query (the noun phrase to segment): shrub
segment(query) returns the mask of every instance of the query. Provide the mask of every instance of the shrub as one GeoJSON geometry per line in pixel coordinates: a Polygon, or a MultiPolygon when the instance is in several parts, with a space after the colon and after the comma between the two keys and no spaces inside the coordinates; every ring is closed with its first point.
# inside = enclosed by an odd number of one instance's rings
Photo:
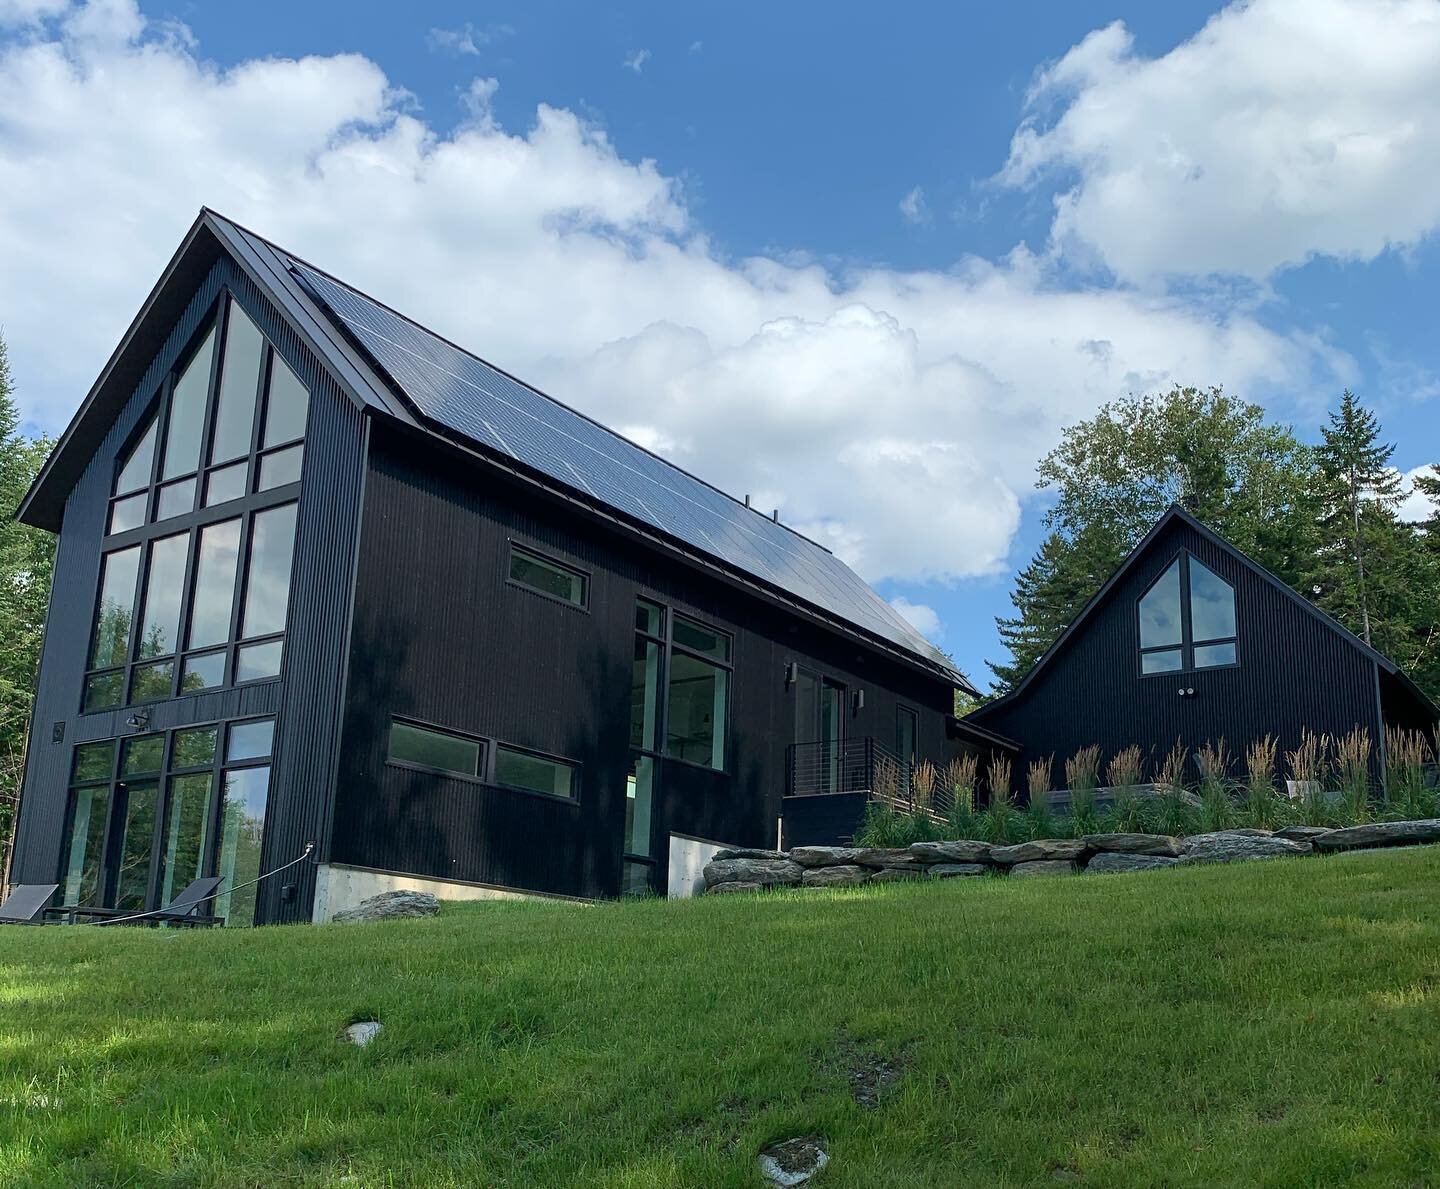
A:
{"type": "Polygon", "coordinates": [[[1178,741],[1156,769],[1156,783],[1160,787],[1155,827],[1164,833],[1179,836],[1195,832],[1198,822],[1198,816],[1193,808],[1185,799],[1184,773],[1187,757],[1185,747],[1178,741]]]}
{"type": "Polygon", "coordinates": [[[1028,798],[1027,815],[1030,838],[1056,837],[1056,825],[1049,801],[1053,771],[1053,755],[1032,761],[1027,768],[1027,788],[1028,798]]]}
{"type": "Polygon", "coordinates": [[[1277,797],[1274,782],[1277,742],[1273,735],[1267,735],[1263,739],[1251,742],[1246,751],[1247,780],[1246,795],[1246,810],[1250,826],[1274,830],[1289,817],[1288,805],[1277,797]]]}
{"type": "Polygon", "coordinates": [[[1011,777],[1011,762],[1006,756],[993,755],[987,770],[989,788],[989,801],[983,815],[982,833],[985,840],[998,844],[1019,841],[1017,816],[1012,802],[1011,777]]]}
{"type": "Polygon", "coordinates": [[[1196,751],[1196,763],[1200,773],[1201,820],[1204,831],[1214,831],[1232,828],[1237,822],[1230,793],[1228,772],[1230,760],[1227,746],[1223,737],[1213,743],[1207,742],[1196,751]]]}
{"type": "Polygon", "coordinates": [[[947,826],[953,838],[968,838],[975,835],[975,794],[978,781],[978,755],[966,754],[950,760],[944,771],[943,778],[944,787],[949,793],[950,802],[946,810],[947,826]]]}
{"type": "Polygon", "coordinates": [[[854,836],[853,843],[858,846],[889,847],[905,847],[920,841],[936,841],[946,836],[946,832],[937,826],[928,813],[908,812],[882,800],[871,800],[867,806],[864,820],[854,836]]]}
{"type": "Polygon", "coordinates": [[[1430,818],[1437,814],[1437,800],[1435,792],[1426,786],[1425,766],[1436,754],[1422,732],[1387,727],[1386,732],[1386,806],[1405,819],[1430,818]]]}
{"type": "Polygon", "coordinates": [[[1107,779],[1113,791],[1114,799],[1114,810],[1111,816],[1111,825],[1114,830],[1125,832],[1144,832],[1147,828],[1146,814],[1140,800],[1138,787],[1143,775],[1143,760],[1140,747],[1133,745],[1122,750],[1112,758],[1107,767],[1107,779]]]}
{"type": "Polygon", "coordinates": [[[1289,777],[1294,787],[1294,795],[1303,823],[1316,826],[1330,824],[1331,818],[1323,786],[1329,740],[1328,736],[1315,734],[1307,729],[1303,732],[1299,746],[1294,750],[1285,752],[1289,777]]]}
{"type": "Polygon", "coordinates": [[[1095,791],[1099,783],[1100,760],[1100,749],[1098,745],[1091,745],[1081,749],[1064,762],[1067,785],[1071,793],[1071,817],[1074,836],[1079,837],[1087,833],[1097,832],[1099,823],[1095,808],[1095,791]]]}
{"type": "Polygon", "coordinates": [[[1363,822],[1369,817],[1370,779],[1369,767],[1372,745],[1368,730],[1358,726],[1335,742],[1335,764],[1343,810],[1353,823],[1363,822]]]}

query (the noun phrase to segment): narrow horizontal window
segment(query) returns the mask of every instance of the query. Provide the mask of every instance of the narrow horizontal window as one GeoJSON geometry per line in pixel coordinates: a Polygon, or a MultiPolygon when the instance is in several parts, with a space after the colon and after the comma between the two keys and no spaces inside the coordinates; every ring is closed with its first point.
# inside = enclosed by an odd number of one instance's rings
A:
{"type": "Polygon", "coordinates": [[[1215,667],[1237,664],[1236,642],[1231,642],[1203,645],[1197,645],[1194,650],[1194,664],[1196,668],[1215,667]]]}
{"type": "Polygon", "coordinates": [[[586,606],[588,595],[588,577],[584,574],[513,544],[510,552],[509,575],[511,580],[520,585],[580,607],[586,606]]]}
{"type": "Polygon", "coordinates": [[[482,772],[483,746],[480,740],[426,728],[398,720],[392,720],[387,756],[390,760],[445,771],[472,778],[478,778],[482,772]]]}
{"type": "Polygon", "coordinates": [[[730,662],[731,641],[729,635],[677,613],[673,622],[673,644],[677,647],[698,653],[709,658],[726,663],[730,662]]]}
{"type": "Polygon", "coordinates": [[[1142,654],[1142,672],[1146,674],[1159,673],[1178,671],[1182,668],[1182,651],[1178,649],[1173,649],[1146,653],[1142,654]]]}
{"type": "Polygon", "coordinates": [[[275,721],[272,717],[234,723],[229,726],[226,746],[225,759],[228,764],[269,757],[272,753],[275,721]]]}
{"type": "Polygon", "coordinates": [[[496,745],[494,779],[497,784],[572,799],[576,794],[575,766],[566,762],[536,755],[502,745],[496,745]]]}

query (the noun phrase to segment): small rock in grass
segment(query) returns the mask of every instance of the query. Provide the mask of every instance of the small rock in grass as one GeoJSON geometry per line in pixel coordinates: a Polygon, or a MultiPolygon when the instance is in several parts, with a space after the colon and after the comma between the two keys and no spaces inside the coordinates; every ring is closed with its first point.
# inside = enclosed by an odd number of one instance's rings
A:
{"type": "Polygon", "coordinates": [[[345,1030],[345,1039],[359,1047],[366,1047],[381,1031],[383,1026],[380,1022],[371,1020],[352,1023],[345,1030]]]}
{"type": "Polygon", "coordinates": [[[839,886],[859,884],[868,881],[873,873],[871,869],[861,866],[852,864],[814,868],[806,870],[802,878],[802,884],[807,887],[818,886],[839,886]]]}
{"type": "Polygon", "coordinates": [[[333,918],[334,923],[361,923],[393,919],[421,918],[438,914],[440,910],[439,900],[432,894],[418,891],[400,890],[382,893],[364,900],[354,907],[336,913],[333,918]]]}
{"type": "Polygon", "coordinates": [[[1009,875],[1013,876],[1034,876],[1067,875],[1074,873],[1075,867],[1073,862],[1066,860],[1035,860],[1017,863],[1010,867],[1009,875]]]}
{"type": "Polygon", "coordinates": [[[1179,858],[1160,855],[1103,852],[1094,856],[1086,866],[1085,871],[1095,873],[1119,872],[1152,869],[1175,866],[1179,863],[1179,858]]]}
{"type": "Polygon", "coordinates": [[[783,1189],[804,1184],[830,1162],[824,1141],[816,1137],[802,1137],[770,1145],[763,1149],[758,1157],[761,1172],[768,1182],[783,1189]]]}

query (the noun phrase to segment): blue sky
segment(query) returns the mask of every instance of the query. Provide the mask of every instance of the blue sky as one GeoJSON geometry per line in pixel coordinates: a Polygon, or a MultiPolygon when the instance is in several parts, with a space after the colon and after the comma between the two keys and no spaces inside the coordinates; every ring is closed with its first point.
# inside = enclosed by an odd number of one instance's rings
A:
{"type": "Polygon", "coordinates": [[[982,680],[1013,573],[1036,546],[1045,503],[1030,489],[1030,469],[1064,426],[1110,397],[1178,382],[1221,385],[1258,401],[1309,439],[1345,384],[1378,410],[1406,472],[1440,458],[1440,269],[1433,232],[1440,218],[1440,5],[1433,0],[1261,0],[1245,9],[1196,4],[752,5],[169,4],[0,0],[0,253],[0,315],[31,424],[59,431],[201,202],[236,217],[738,494],[748,490],[848,558],[982,680]],[[79,308],[87,325],[62,331],[63,315],[79,308]]]}

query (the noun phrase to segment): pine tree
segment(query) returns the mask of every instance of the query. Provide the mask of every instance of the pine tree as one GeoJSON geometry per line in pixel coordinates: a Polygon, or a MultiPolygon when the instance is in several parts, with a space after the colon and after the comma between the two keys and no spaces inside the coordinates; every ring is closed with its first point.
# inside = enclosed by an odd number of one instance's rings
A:
{"type": "Polygon", "coordinates": [[[0,880],[7,871],[15,813],[18,802],[40,650],[53,568],[54,536],[17,522],[13,516],[50,449],[48,438],[30,439],[20,431],[20,412],[15,402],[6,346],[0,338],[0,880]]]}
{"type": "Polygon", "coordinates": [[[1402,498],[1399,475],[1391,465],[1395,445],[1381,443],[1379,422],[1346,388],[1339,411],[1331,414],[1316,455],[1323,483],[1320,544],[1315,585],[1321,587],[1315,600],[1333,615],[1356,630],[1367,643],[1374,643],[1373,610],[1395,597],[1396,568],[1406,534],[1395,513],[1402,498]]]}

